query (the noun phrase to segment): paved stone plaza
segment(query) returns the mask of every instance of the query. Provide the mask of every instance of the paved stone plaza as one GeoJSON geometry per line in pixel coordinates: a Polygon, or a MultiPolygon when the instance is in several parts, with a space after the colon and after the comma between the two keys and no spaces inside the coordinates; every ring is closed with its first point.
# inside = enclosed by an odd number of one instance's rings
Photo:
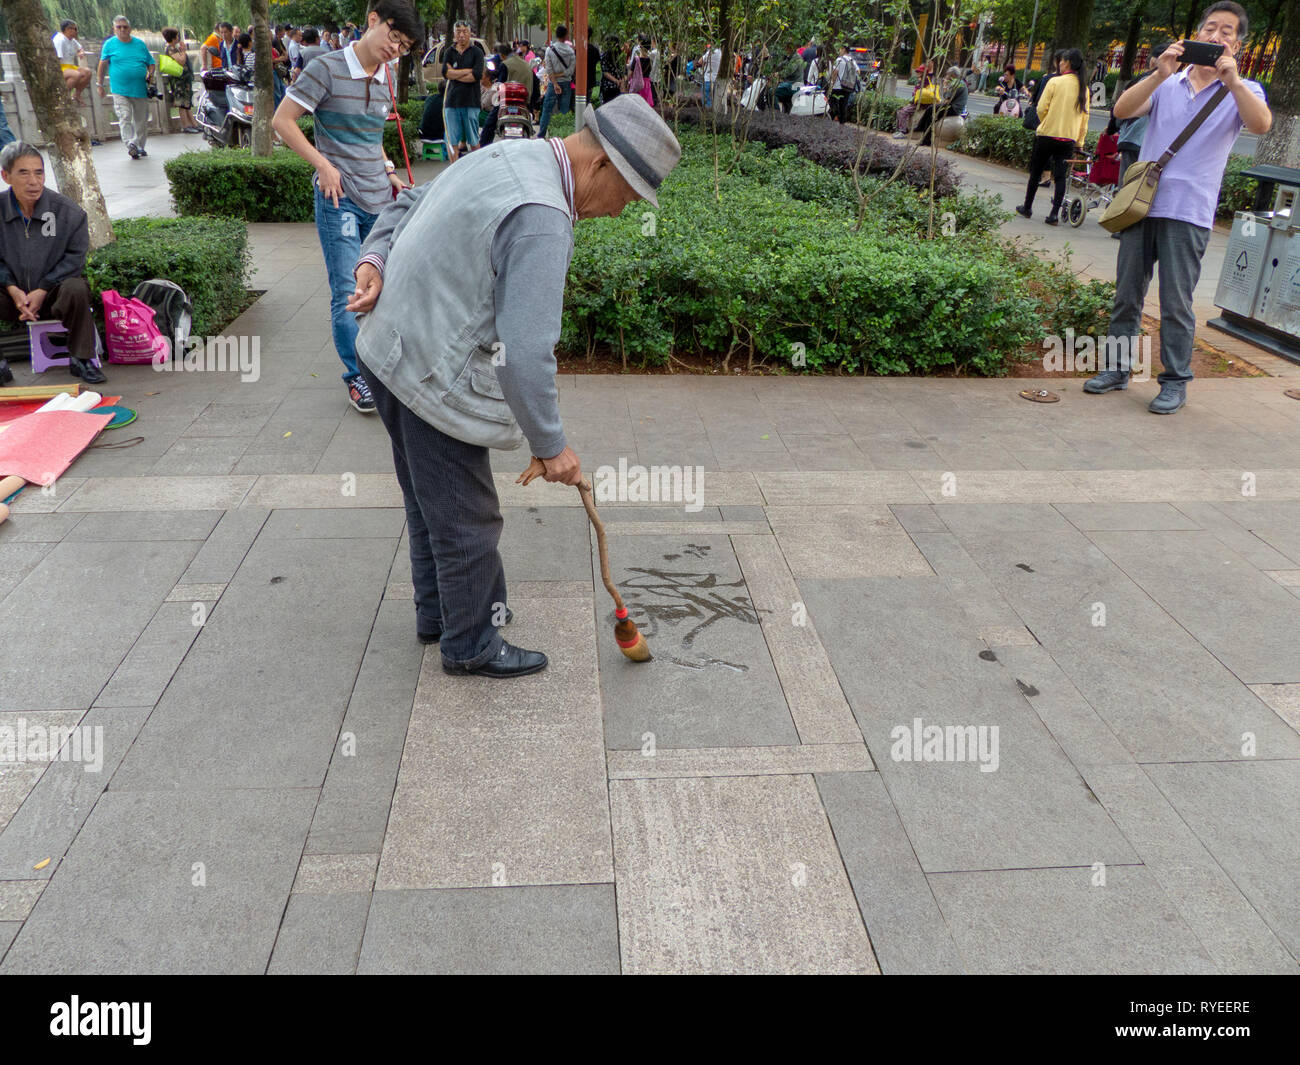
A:
{"type": "Polygon", "coordinates": [[[261,336],[260,379],[109,366],[110,384],[140,420],[100,440],[144,436],[138,447],[85,453],[47,496],[29,487],[0,531],[0,727],[103,726],[100,772],[73,761],[0,763],[0,972],[1296,972],[1300,944],[1300,403],[1283,395],[1300,371],[1278,378],[1196,381],[1176,417],[1148,415],[1154,381],[1099,398],[1058,379],[1059,405],[1019,400],[1024,381],[563,376],[565,429],[589,473],[608,463],[704,467],[703,509],[635,502],[605,506],[615,573],[656,657],[644,666],[621,658],[577,490],[512,482],[528,456],[494,452],[513,620],[507,638],[551,655],[549,670],[511,683],[449,677],[415,637],[403,512],[383,425],[348,409],[329,335],[328,293],[312,226],[251,226],[261,299],[227,332],[261,336]],[[978,738],[959,761],[950,737],[967,725],[978,738]],[[921,742],[930,726],[949,729],[946,751],[921,742]]]}

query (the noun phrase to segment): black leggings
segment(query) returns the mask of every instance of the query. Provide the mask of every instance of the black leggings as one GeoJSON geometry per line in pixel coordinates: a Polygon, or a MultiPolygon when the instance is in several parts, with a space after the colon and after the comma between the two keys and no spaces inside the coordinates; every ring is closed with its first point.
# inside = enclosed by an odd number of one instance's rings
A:
{"type": "Polygon", "coordinates": [[[1029,168],[1029,178],[1025,203],[1026,210],[1032,209],[1040,176],[1050,165],[1054,181],[1052,215],[1058,214],[1064,197],[1068,172],[1068,162],[1075,149],[1075,141],[1060,140],[1039,135],[1035,137],[1029,168]]]}

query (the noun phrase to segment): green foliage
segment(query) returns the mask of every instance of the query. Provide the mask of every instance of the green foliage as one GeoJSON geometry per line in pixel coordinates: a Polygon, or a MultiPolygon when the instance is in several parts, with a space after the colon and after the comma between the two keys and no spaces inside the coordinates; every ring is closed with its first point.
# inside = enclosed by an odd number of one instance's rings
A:
{"type": "Polygon", "coordinates": [[[115,240],[89,253],[85,275],[93,293],[111,289],[128,296],[141,281],[156,278],[172,280],[186,291],[193,303],[193,332],[197,335],[215,335],[234,313],[242,309],[246,298],[246,277],[250,266],[246,223],[233,217],[217,218],[132,218],[114,222],[115,240]]]}
{"type": "Polygon", "coordinates": [[[803,351],[808,369],[886,374],[949,371],[995,375],[1049,331],[1073,299],[1072,278],[1052,274],[1037,259],[999,242],[990,230],[1002,213],[986,198],[958,196],[942,203],[958,207],[970,227],[949,238],[917,239],[928,223],[929,205],[908,185],[876,186],[861,229],[855,227],[850,177],[800,160],[791,147],[770,152],[751,144],[742,149],[716,194],[707,136],[683,130],[683,163],[664,181],[657,213],[630,208],[621,218],[592,220],[579,228],[566,294],[561,348],[578,355],[605,347],[641,366],[664,364],[672,353],[724,357],[794,369],[792,354],[803,351]]]}
{"type": "Polygon", "coordinates": [[[908,99],[884,95],[874,92],[860,92],[853,99],[854,119],[858,124],[867,126],[875,130],[892,132],[896,127],[896,115],[898,110],[909,103],[908,99]]]}
{"type": "Polygon", "coordinates": [[[1255,179],[1243,177],[1240,172],[1251,167],[1256,161],[1251,157],[1234,154],[1229,156],[1224,176],[1216,213],[1220,217],[1231,218],[1236,211],[1250,210],[1253,206],[1258,183],[1255,179]]]}
{"type": "Polygon", "coordinates": [[[211,215],[223,218],[243,218],[250,221],[307,222],[314,218],[314,197],[311,181],[313,167],[289,149],[280,147],[268,158],[253,157],[249,149],[230,149],[185,152],[164,164],[176,209],[182,215],[211,215]]]}
{"type": "MultiPolygon", "coordinates": [[[[156,0],[50,0],[41,0],[51,33],[57,32],[62,19],[72,19],[77,22],[79,40],[110,37],[113,17],[124,13],[139,30],[159,30],[165,23],[164,7],[156,0]]],[[[0,38],[7,40],[12,37],[3,16],[0,12],[0,38]]]]}

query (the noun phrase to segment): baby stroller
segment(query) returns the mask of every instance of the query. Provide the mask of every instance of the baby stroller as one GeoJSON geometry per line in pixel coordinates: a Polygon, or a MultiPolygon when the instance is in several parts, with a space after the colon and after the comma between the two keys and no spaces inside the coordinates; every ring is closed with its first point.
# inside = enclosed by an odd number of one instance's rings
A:
{"type": "Polygon", "coordinates": [[[826,114],[828,107],[826,92],[819,85],[803,85],[797,87],[791,102],[791,114],[809,116],[826,114]]]}
{"type": "Polygon", "coordinates": [[[534,131],[527,90],[525,86],[517,82],[506,82],[502,87],[501,102],[498,109],[497,136],[502,138],[529,139],[534,136],[534,131]]]}

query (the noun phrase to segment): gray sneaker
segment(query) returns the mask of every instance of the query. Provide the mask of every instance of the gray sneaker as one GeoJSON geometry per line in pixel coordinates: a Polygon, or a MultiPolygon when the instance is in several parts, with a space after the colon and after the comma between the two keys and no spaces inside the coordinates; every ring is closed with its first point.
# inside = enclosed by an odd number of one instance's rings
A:
{"type": "Polygon", "coordinates": [[[1150,403],[1148,409],[1151,413],[1162,414],[1172,414],[1186,404],[1186,382],[1162,382],[1160,392],[1150,403]]]}
{"type": "Polygon", "coordinates": [[[1124,390],[1128,387],[1130,376],[1128,371],[1111,370],[1101,372],[1084,382],[1083,391],[1090,394],[1100,394],[1114,390],[1124,390]]]}

